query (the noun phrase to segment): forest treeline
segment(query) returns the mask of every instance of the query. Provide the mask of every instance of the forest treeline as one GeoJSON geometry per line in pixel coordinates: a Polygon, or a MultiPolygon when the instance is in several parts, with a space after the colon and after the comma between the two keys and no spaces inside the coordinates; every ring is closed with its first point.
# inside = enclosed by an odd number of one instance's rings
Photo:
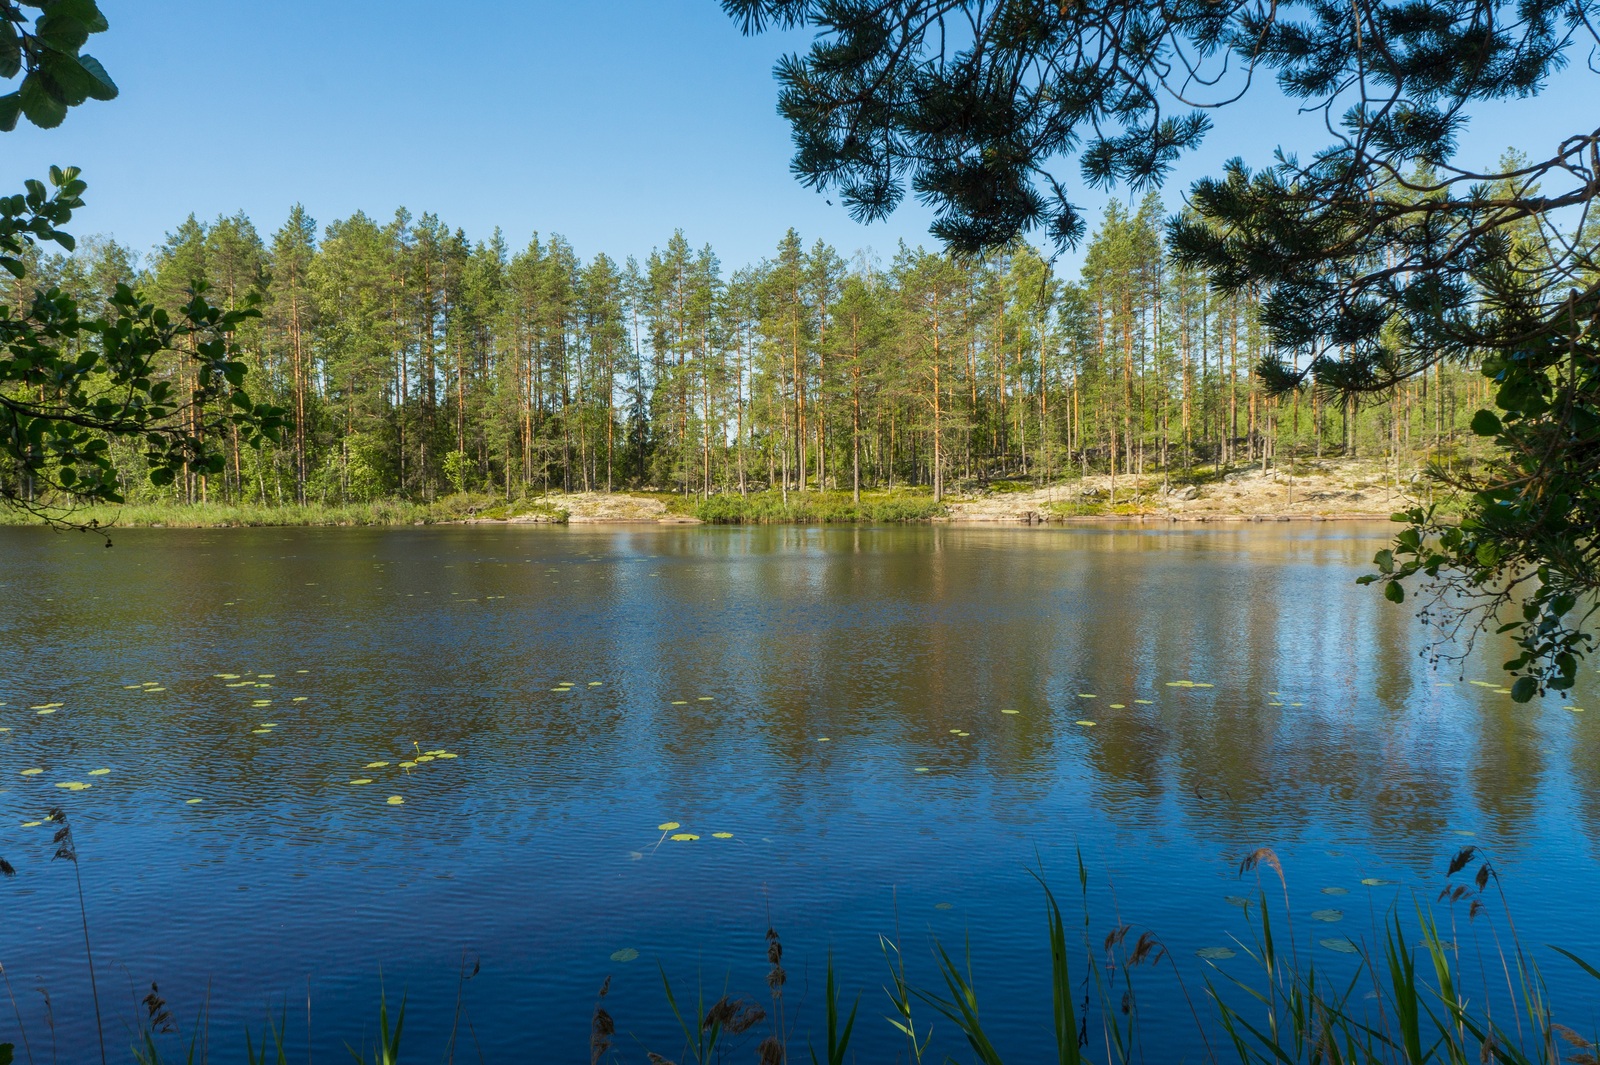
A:
{"type": "Polygon", "coordinates": [[[398,211],[385,223],[359,212],[322,228],[299,206],[266,238],[243,213],[206,223],[190,216],[147,258],[112,240],[88,239],[73,254],[42,257],[8,295],[19,310],[37,287],[59,286],[97,311],[121,283],[176,309],[202,281],[212,302],[234,309],[257,299],[260,312],[237,334],[252,394],[289,412],[281,443],[258,451],[233,441],[221,476],[189,471],[165,489],[148,484],[137,447],[111,442],[128,501],[342,503],[487,491],[513,498],[539,492],[644,488],[692,493],[928,486],[939,499],[949,485],[1196,469],[1328,454],[1411,455],[1439,449],[1484,400],[1481,376],[1441,367],[1361,406],[1310,389],[1271,397],[1253,373],[1267,343],[1250,294],[1223,294],[1167,260],[1163,204],[1152,194],[1136,207],[1112,203],[1088,243],[1079,277],[1065,278],[1029,244],[974,259],[901,245],[888,263],[785,233],[768,259],[729,270],[710,246],[695,248],[680,230],[643,262],[597,254],[586,261],[559,235],[512,250],[499,231],[478,242],[432,215],[398,211]]]}

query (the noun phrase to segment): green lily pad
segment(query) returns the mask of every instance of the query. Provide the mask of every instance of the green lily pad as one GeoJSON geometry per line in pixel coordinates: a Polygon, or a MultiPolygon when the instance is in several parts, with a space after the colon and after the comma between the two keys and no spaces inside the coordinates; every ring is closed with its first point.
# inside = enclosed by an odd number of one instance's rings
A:
{"type": "Polygon", "coordinates": [[[1252,905],[1252,900],[1246,897],[1231,895],[1225,897],[1224,901],[1230,905],[1242,908],[1247,908],[1252,905]]]}
{"type": "Polygon", "coordinates": [[[1337,896],[1348,895],[1348,889],[1342,887],[1332,886],[1321,888],[1321,892],[1328,895],[1337,896]]]}
{"type": "Polygon", "coordinates": [[[1229,948],[1223,946],[1204,947],[1195,952],[1198,957],[1208,960],[1226,960],[1236,957],[1236,953],[1229,948]]]}
{"type": "Polygon", "coordinates": [[[1313,920],[1326,923],[1334,923],[1342,920],[1344,915],[1341,910],[1329,908],[1313,911],[1310,915],[1313,920]]]}
{"type": "Polygon", "coordinates": [[[1364,878],[1360,881],[1362,885],[1371,887],[1388,886],[1393,884],[1394,882],[1384,878],[1378,877],[1364,878]]]}
{"type": "Polygon", "coordinates": [[[1359,954],[1359,947],[1347,937],[1331,937],[1319,940],[1320,945],[1335,952],[1350,954],[1359,954]]]}
{"type": "Polygon", "coordinates": [[[621,963],[626,963],[636,960],[639,956],[639,952],[633,948],[624,948],[614,952],[610,956],[610,961],[621,963]]]}

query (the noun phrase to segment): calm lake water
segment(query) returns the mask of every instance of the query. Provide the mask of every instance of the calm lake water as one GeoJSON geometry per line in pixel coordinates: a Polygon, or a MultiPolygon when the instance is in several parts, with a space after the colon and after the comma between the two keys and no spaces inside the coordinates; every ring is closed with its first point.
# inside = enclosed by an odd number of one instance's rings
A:
{"type": "MultiPolygon", "coordinates": [[[[1336,971],[1349,957],[1307,944],[1335,934],[1370,939],[1388,907],[1435,899],[1451,854],[1471,842],[1495,856],[1519,927],[1532,947],[1556,941],[1600,963],[1593,885],[1600,844],[1600,702],[1591,669],[1574,697],[1517,706],[1497,690],[1505,647],[1486,645],[1460,666],[1429,667],[1429,630],[1354,580],[1389,533],[1385,525],[1280,525],[1047,528],[463,528],[118,531],[112,551],[92,537],[0,528],[0,852],[19,872],[1,885],[0,953],[37,1060],[48,1061],[47,990],[61,1061],[97,1058],[73,874],[52,853],[44,809],[59,802],[75,827],[106,1030],[119,1056],[152,979],[186,1027],[209,997],[212,1053],[242,1061],[243,1029],[285,1015],[293,1061],[305,1054],[307,995],[314,1060],[335,1061],[374,1030],[379,987],[407,996],[406,1049],[420,1060],[441,1058],[454,1023],[461,1059],[584,1062],[595,991],[609,973],[623,1060],[681,1053],[660,982],[765,997],[765,929],[783,936],[798,1054],[821,1012],[823,966],[831,949],[847,997],[861,996],[860,1061],[895,1060],[878,934],[899,935],[913,980],[933,987],[932,944],[970,945],[981,1005],[1010,1061],[1041,1060],[1050,1041],[1040,867],[1079,923],[1078,852],[1088,871],[1091,940],[1123,921],[1155,929],[1195,991],[1207,966],[1194,952],[1248,938],[1239,858],[1266,845],[1282,859],[1302,947],[1336,971]]],[[[1154,974],[1141,1001],[1156,1061],[1200,1053],[1187,1009],[1154,974]]],[[[1581,1031],[1600,1011],[1570,965],[1541,952],[1556,1000],[1581,1031]]],[[[1487,922],[1462,915],[1460,937],[1492,946],[1487,922]]],[[[935,1046],[967,1058],[948,1023],[937,1022],[935,1046]]],[[[19,1041],[9,1003],[0,999],[0,1040],[19,1041]]],[[[1250,976],[1243,953],[1222,968],[1250,976]]]]}

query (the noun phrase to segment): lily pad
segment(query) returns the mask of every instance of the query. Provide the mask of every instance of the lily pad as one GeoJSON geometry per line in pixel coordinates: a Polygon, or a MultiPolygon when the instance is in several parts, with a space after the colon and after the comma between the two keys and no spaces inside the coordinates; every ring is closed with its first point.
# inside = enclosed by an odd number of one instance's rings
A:
{"type": "Polygon", "coordinates": [[[88,789],[91,785],[87,783],[78,781],[64,781],[55,783],[56,787],[75,792],[88,789]]]}
{"type": "Polygon", "coordinates": [[[831,738],[826,736],[818,737],[817,742],[831,742],[831,738]]]}
{"type": "Polygon", "coordinates": [[[929,767],[915,767],[913,771],[917,773],[925,773],[929,772],[929,767]]]}
{"type": "Polygon", "coordinates": [[[1340,896],[1348,894],[1348,889],[1342,887],[1332,886],[1321,888],[1321,893],[1333,896],[1340,896]]]}
{"type": "Polygon", "coordinates": [[[373,782],[372,778],[356,778],[348,781],[349,784],[354,785],[365,785],[373,782]]]}
{"type": "Polygon", "coordinates": [[[1096,725],[1096,722],[1091,720],[1078,720],[1074,722],[1077,725],[1085,727],[1092,727],[1096,725]]]}
{"type": "Polygon", "coordinates": [[[88,775],[93,776],[102,776],[107,775],[112,771],[108,768],[99,768],[89,771],[88,775]]]}
{"type": "Polygon", "coordinates": [[[44,823],[41,821],[30,821],[21,823],[20,827],[28,828],[37,827],[44,823]]]}
{"type": "Polygon", "coordinates": [[[1005,709],[1000,712],[1009,715],[1015,715],[1020,714],[1020,711],[1015,709],[1005,709]]]}
{"type": "Polygon", "coordinates": [[[391,764],[386,761],[377,761],[368,763],[365,767],[370,769],[375,768],[381,768],[389,766],[391,764]]]}
{"type": "Polygon", "coordinates": [[[701,838],[697,835],[692,833],[674,833],[669,838],[674,841],[695,841],[701,838]]]}
{"type": "Polygon", "coordinates": [[[658,825],[658,831],[668,832],[675,830],[681,827],[680,823],[674,821],[670,821],[658,825]]]}
{"type": "Polygon", "coordinates": [[[1319,940],[1320,945],[1335,952],[1350,954],[1360,953],[1357,945],[1347,937],[1330,937],[1319,940]]]}
{"type": "Polygon", "coordinates": [[[1326,923],[1334,923],[1342,920],[1344,915],[1341,910],[1331,909],[1321,909],[1311,912],[1310,917],[1314,920],[1326,923]]]}
{"type": "Polygon", "coordinates": [[[395,806],[404,804],[404,798],[398,795],[394,795],[387,798],[386,803],[389,805],[395,806]]]}
{"type": "Polygon", "coordinates": [[[639,956],[639,952],[633,948],[625,948],[614,952],[610,956],[611,961],[619,963],[626,963],[636,960],[639,956]]]}
{"type": "Polygon", "coordinates": [[[715,832],[711,835],[716,839],[733,839],[733,833],[727,832],[715,832]]]}
{"type": "Polygon", "coordinates": [[[1142,705],[1154,705],[1153,700],[1141,699],[1134,700],[1135,704],[1142,705]]]}
{"type": "Polygon", "coordinates": [[[45,771],[41,768],[29,768],[21,771],[19,775],[28,776],[36,776],[41,774],[45,771]]]}
{"type": "Polygon", "coordinates": [[[949,902],[939,902],[941,903],[936,903],[934,908],[937,910],[946,911],[953,908],[953,904],[949,902]]]}
{"type": "Polygon", "coordinates": [[[1231,895],[1225,897],[1224,901],[1230,905],[1242,908],[1247,908],[1252,905],[1252,900],[1246,897],[1231,895]]]}
{"type": "Polygon", "coordinates": [[[202,803],[204,800],[200,798],[192,798],[187,800],[186,799],[186,804],[193,805],[202,803]]]}
{"type": "Polygon", "coordinates": [[[1222,946],[1214,946],[1198,949],[1195,954],[1200,958],[1208,960],[1226,960],[1236,957],[1236,953],[1229,948],[1222,946]]]}
{"type": "Polygon", "coordinates": [[[1393,884],[1394,882],[1384,878],[1378,877],[1364,878],[1360,881],[1362,885],[1372,887],[1388,886],[1393,884]]]}
{"type": "Polygon", "coordinates": [[[1115,709],[1121,709],[1126,708],[1125,704],[1117,703],[1112,703],[1114,704],[1109,704],[1110,708],[1115,709]]]}

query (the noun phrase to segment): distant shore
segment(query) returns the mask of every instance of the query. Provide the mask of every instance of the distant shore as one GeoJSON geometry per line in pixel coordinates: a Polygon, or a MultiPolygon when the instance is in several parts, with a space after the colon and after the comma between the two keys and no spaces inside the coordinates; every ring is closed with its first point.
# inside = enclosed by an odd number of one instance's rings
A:
{"type": "MultiPolygon", "coordinates": [[[[1348,461],[1300,464],[1293,470],[1253,466],[1180,478],[1177,474],[1095,475],[1046,486],[1006,480],[950,492],[937,503],[927,488],[862,491],[858,503],[849,491],[732,491],[703,495],[653,491],[552,492],[511,501],[485,494],[460,494],[429,502],[389,500],[338,505],[320,504],[147,503],[77,509],[65,516],[71,524],[110,528],[330,527],[453,524],[798,524],[899,523],[982,524],[1219,523],[1384,521],[1395,511],[1413,505],[1427,489],[1418,477],[1397,478],[1391,465],[1348,461]]],[[[12,514],[11,524],[38,524],[37,519],[12,514]]]]}

